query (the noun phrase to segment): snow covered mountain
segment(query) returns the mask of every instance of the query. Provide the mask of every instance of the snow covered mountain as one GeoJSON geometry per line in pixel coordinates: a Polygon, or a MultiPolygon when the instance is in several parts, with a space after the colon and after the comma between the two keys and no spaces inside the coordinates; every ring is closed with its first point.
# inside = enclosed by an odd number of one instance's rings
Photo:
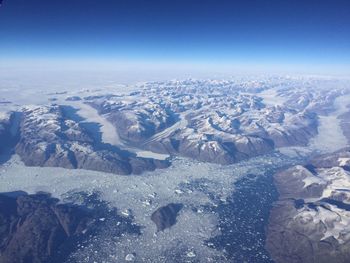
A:
{"type": "Polygon", "coordinates": [[[199,81],[187,80],[185,81],[176,81],[147,83],[139,87],[139,91],[131,93],[126,96],[119,96],[111,95],[85,98],[86,103],[93,106],[113,124],[121,137],[126,143],[156,152],[184,156],[202,161],[229,164],[243,159],[273,151],[275,148],[289,146],[304,146],[308,144],[310,139],[317,134],[318,121],[317,114],[331,109],[335,98],[342,94],[343,90],[329,90],[303,84],[302,88],[295,89],[296,85],[301,84],[296,81],[268,85],[268,83],[237,83],[233,81],[199,81]]]}
{"type": "Polygon", "coordinates": [[[78,116],[73,108],[56,105],[44,106],[24,107],[23,114],[19,130],[21,136],[16,148],[16,152],[21,158],[24,163],[29,166],[47,166],[60,167],[72,169],[86,169],[121,174],[140,173],[146,170],[153,170],[157,168],[163,168],[168,166],[168,161],[163,161],[150,159],[140,158],[129,152],[121,150],[116,147],[102,143],[98,129],[98,125],[94,123],[82,122],[83,119],[78,116]],[[94,129],[98,132],[93,133],[94,129]]]}
{"type": "Polygon", "coordinates": [[[348,262],[350,255],[349,245],[350,241],[350,231],[348,227],[350,223],[350,147],[337,152],[320,156],[313,159],[305,165],[298,165],[281,172],[274,177],[280,196],[271,213],[268,232],[267,246],[275,262],[348,262]]]}
{"type": "Polygon", "coordinates": [[[18,251],[19,261],[28,248],[35,257],[56,258],[48,237],[55,234],[47,230],[52,222],[64,239],[51,238],[60,252],[61,241],[78,238],[79,244],[66,254],[69,260],[119,262],[127,261],[164,262],[164,258],[171,262],[226,262],[230,261],[271,262],[270,255],[277,262],[297,262],[332,261],[335,256],[340,263],[349,256],[348,245],[349,162],[349,149],[321,156],[305,163],[311,157],[340,149],[349,144],[349,117],[350,91],[347,83],[332,79],[285,77],[263,77],[255,80],[244,78],[225,80],[191,80],[152,82],[128,86],[49,92],[30,91],[38,96],[27,97],[4,95],[5,104],[0,104],[0,155],[1,199],[11,203],[10,220],[6,211],[0,211],[0,220],[7,231],[0,233],[4,240],[15,240],[0,248],[0,257],[11,259],[12,251],[18,251]],[[67,213],[60,214],[62,202],[94,209],[80,219],[92,222],[86,229],[81,228],[75,233],[67,231],[79,221],[64,221],[80,211],[78,206],[68,206],[67,213]],[[41,240],[50,247],[50,251],[40,249],[35,242],[22,245],[22,233],[28,237],[31,228],[35,229],[33,240],[41,240]],[[22,220],[26,225],[10,233],[6,229],[22,220]],[[23,210],[23,199],[33,208],[23,214],[18,214],[15,209],[23,210]],[[16,191],[24,191],[30,195],[13,196],[16,191]],[[50,222],[36,220],[42,216],[48,218],[50,222]],[[144,176],[115,176],[140,173],[144,176]],[[100,206],[102,201],[104,210],[92,211],[100,206]],[[55,200],[42,192],[51,193],[55,200]],[[275,185],[280,193],[279,201],[275,185]],[[272,178],[276,171],[282,171],[272,178]],[[271,216],[269,212],[274,203],[271,216]]]}
{"type": "MultiPolygon", "coordinates": [[[[113,93],[113,89],[109,94],[102,93],[80,97],[75,93],[55,94],[54,104],[27,106],[18,110],[22,116],[19,130],[20,138],[16,150],[26,165],[89,169],[122,174],[139,173],[143,171],[166,167],[168,162],[157,157],[157,153],[166,156],[181,156],[214,163],[229,164],[255,156],[271,152],[280,147],[297,146],[306,146],[318,132],[319,114],[331,112],[337,97],[344,95],[347,91],[341,88],[330,89],[326,81],[297,79],[289,78],[276,78],[271,80],[251,81],[217,80],[187,80],[144,83],[134,87],[135,91],[124,94],[113,93]]],[[[6,140],[6,129],[10,120],[3,115],[0,139],[6,140]]],[[[343,127],[347,125],[344,118],[343,127]]]]}

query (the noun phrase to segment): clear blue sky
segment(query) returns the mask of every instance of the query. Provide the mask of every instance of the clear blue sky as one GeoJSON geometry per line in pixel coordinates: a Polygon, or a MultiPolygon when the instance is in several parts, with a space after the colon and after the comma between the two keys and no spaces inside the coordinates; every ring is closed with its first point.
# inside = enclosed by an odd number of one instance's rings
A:
{"type": "Polygon", "coordinates": [[[149,63],[196,63],[269,65],[300,66],[325,66],[326,68],[347,71],[350,67],[350,0],[344,0],[222,0],[59,0],[3,0],[3,4],[0,8],[0,59],[8,61],[13,60],[39,59],[50,60],[72,60],[141,61],[149,63]]]}

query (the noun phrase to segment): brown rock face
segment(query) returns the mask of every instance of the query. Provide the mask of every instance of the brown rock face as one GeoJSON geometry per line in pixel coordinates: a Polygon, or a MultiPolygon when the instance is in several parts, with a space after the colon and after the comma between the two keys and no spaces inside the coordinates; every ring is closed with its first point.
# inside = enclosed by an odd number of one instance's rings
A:
{"type": "Polygon", "coordinates": [[[181,210],[183,206],[184,205],[180,204],[171,203],[167,205],[159,208],[152,214],[151,219],[156,225],[157,227],[157,231],[162,231],[167,228],[169,228],[174,225],[176,224],[176,219],[180,210],[181,210]]]}
{"type": "Polygon", "coordinates": [[[266,243],[266,247],[275,262],[292,263],[348,263],[350,256],[350,239],[348,233],[348,220],[350,213],[349,199],[350,200],[348,179],[350,175],[349,171],[350,149],[346,148],[333,153],[319,156],[312,159],[304,166],[298,165],[276,174],[273,178],[279,193],[279,199],[274,205],[270,214],[269,224],[266,243]]]}
{"type": "Polygon", "coordinates": [[[78,237],[87,226],[92,219],[88,211],[80,207],[67,204],[58,204],[58,200],[50,197],[48,194],[42,194],[28,195],[22,192],[19,194],[0,194],[0,262],[4,263],[59,262],[56,258],[64,259],[65,253],[69,251],[73,246],[73,240],[78,237]]]}

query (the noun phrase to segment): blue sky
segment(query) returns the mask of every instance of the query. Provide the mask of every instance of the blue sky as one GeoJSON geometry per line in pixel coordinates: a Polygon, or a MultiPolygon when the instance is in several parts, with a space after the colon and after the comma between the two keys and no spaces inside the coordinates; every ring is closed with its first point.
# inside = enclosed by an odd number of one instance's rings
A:
{"type": "Polygon", "coordinates": [[[336,0],[234,0],[228,1],[218,0],[89,0],[5,0],[0,9],[0,60],[5,61],[71,61],[140,62],[148,64],[172,63],[176,64],[252,66],[261,67],[310,68],[347,72],[350,68],[350,1],[336,0]]]}

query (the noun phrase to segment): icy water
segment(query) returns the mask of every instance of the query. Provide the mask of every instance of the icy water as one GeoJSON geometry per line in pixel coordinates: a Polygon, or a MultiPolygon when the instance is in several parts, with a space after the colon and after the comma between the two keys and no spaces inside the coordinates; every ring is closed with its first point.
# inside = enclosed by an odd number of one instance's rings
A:
{"type": "Polygon", "coordinates": [[[281,166],[289,166],[301,161],[300,159],[296,159],[280,156],[282,159],[278,159],[275,167],[267,164],[260,165],[260,169],[265,172],[258,174],[250,173],[245,175],[234,183],[235,190],[227,201],[219,205],[216,211],[219,217],[219,225],[222,234],[211,239],[208,242],[218,249],[225,251],[225,256],[229,262],[273,262],[265,248],[266,230],[268,224],[269,214],[273,204],[278,198],[278,193],[273,181],[273,176],[281,166]]]}
{"type": "Polygon", "coordinates": [[[70,262],[124,262],[129,253],[136,256],[134,262],[180,262],[205,262],[231,262],[238,258],[238,262],[268,262],[268,255],[264,248],[265,232],[269,210],[276,197],[272,179],[273,171],[291,163],[291,159],[278,154],[271,154],[228,166],[223,166],[198,162],[185,159],[176,159],[170,168],[147,173],[140,176],[121,176],[90,171],[53,168],[25,167],[16,156],[0,167],[0,192],[5,192],[21,190],[31,193],[42,191],[48,192],[61,199],[70,201],[78,193],[84,192],[88,197],[98,194],[98,198],[110,206],[110,211],[115,211],[115,219],[111,213],[100,216],[109,222],[95,235],[87,238],[70,258],[70,262]],[[174,226],[161,232],[157,232],[155,224],[150,220],[151,214],[159,207],[170,203],[180,203],[184,205],[174,226]],[[140,229],[140,234],[131,231],[119,232],[121,218],[127,220],[129,225],[140,229]],[[117,230],[119,236],[113,235],[117,230]]]}
{"type": "MultiPolygon", "coordinates": [[[[4,163],[0,167],[0,192],[5,192],[22,190],[31,193],[42,191],[48,192],[64,201],[81,203],[81,194],[90,198],[97,198],[96,202],[101,202],[106,209],[101,214],[102,228],[92,236],[86,237],[69,258],[68,262],[107,262],[124,262],[129,259],[136,262],[272,262],[264,247],[265,241],[265,232],[271,207],[278,196],[273,181],[275,171],[303,160],[303,156],[289,157],[277,153],[269,155],[265,155],[232,165],[226,166],[198,162],[186,159],[174,159],[171,168],[144,173],[140,176],[122,176],[91,171],[56,168],[25,167],[16,154],[9,159],[4,157],[4,163]],[[161,232],[157,232],[156,225],[149,219],[156,209],[170,203],[180,203],[184,205],[174,226],[161,232]]],[[[350,99],[344,96],[335,102],[336,109],[333,115],[322,117],[318,136],[313,143],[326,150],[336,149],[344,144],[337,117],[344,111],[344,103],[350,99]],[[338,144],[331,140],[336,138],[338,144]]],[[[87,120],[101,125],[103,141],[113,144],[120,144],[117,134],[111,132],[111,126],[88,108],[85,104],[78,113],[87,120]]],[[[264,102],[268,104],[282,104],[283,100],[273,92],[264,94],[264,102]]],[[[54,97],[63,100],[71,93],[63,94],[47,94],[41,99],[46,102],[48,98],[54,97]]],[[[297,149],[306,151],[305,156],[312,147],[297,149]]],[[[141,152],[140,154],[153,157],[150,152],[141,152]]]]}
{"type": "MultiPolygon", "coordinates": [[[[198,162],[186,159],[175,159],[172,166],[168,169],[145,173],[140,176],[129,177],[83,170],[71,170],[55,168],[25,167],[16,155],[0,167],[0,192],[5,192],[21,190],[31,193],[45,191],[65,201],[81,202],[73,198],[83,192],[88,197],[97,196],[100,201],[108,204],[110,209],[100,216],[104,226],[95,235],[84,239],[69,258],[67,262],[123,262],[131,257],[136,262],[271,262],[268,254],[264,247],[265,233],[270,209],[277,196],[272,177],[275,170],[292,163],[294,159],[278,154],[270,154],[232,165],[226,166],[198,162]],[[173,227],[157,233],[155,224],[150,220],[151,215],[156,209],[170,203],[180,203],[184,205],[173,227]]],[[[88,107],[85,112],[75,112],[83,119],[97,123],[103,127],[103,121],[92,118],[88,107]]],[[[107,136],[102,139],[115,139],[107,136]]]]}
{"type": "Polygon", "coordinates": [[[220,227],[222,230],[222,235],[214,238],[211,240],[216,247],[225,249],[228,259],[240,262],[272,262],[269,258],[268,254],[264,247],[265,243],[265,231],[267,224],[270,210],[273,202],[277,200],[277,192],[273,184],[271,173],[258,176],[249,175],[241,179],[235,183],[236,190],[232,195],[227,203],[219,206],[217,212],[220,218],[220,227]]]}

